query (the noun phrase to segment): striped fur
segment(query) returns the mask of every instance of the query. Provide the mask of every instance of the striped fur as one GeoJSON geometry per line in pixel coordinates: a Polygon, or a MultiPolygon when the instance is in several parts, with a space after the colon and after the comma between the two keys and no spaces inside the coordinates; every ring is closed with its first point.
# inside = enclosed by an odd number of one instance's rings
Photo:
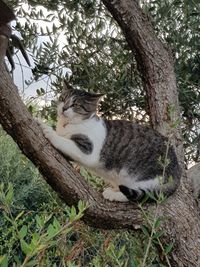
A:
{"type": "Polygon", "coordinates": [[[137,201],[147,192],[154,192],[157,196],[160,191],[168,196],[173,193],[178,186],[181,174],[175,153],[170,145],[167,157],[169,162],[163,175],[163,167],[159,159],[164,160],[167,148],[167,144],[168,140],[160,134],[152,129],[124,120],[107,120],[100,118],[96,115],[96,109],[101,95],[65,87],[65,89],[60,98],[60,102],[58,106],[58,119],[56,132],[46,125],[42,125],[45,136],[51,141],[54,146],[64,154],[83,165],[89,168],[98,175],[105,179],[112,187],[106,188],[103,193],[104,198],[113,201],[137,201]]]}

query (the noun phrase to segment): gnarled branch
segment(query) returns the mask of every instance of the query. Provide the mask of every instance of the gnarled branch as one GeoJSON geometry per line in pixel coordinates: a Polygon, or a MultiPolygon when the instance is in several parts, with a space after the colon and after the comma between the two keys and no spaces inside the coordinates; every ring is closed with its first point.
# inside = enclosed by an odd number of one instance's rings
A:
{"type": "MultiPolygon", "coordinates": [[[[5,55],[6,39],[0,35],[0,122],[5,130],[10,134],[17,143],[23,152],[38,168],[47,181],[52,187],[68,205],[76,205],[79,198],[88,203],[89,207],[86,211],[83,219],[87,224],[103,228],[137,228],[143,221],[142,213],[136,204],[112,203],[103,199],[100,194],[90,187],[86,182],[73,168],[49,143],[44,137],[38,125],[33,119],[22,102],[12,81],[3,64],[3,55],[5,55]]],[[[167,110],[170,104],[178,104],[175,77],[172,62],[167,51],[157,39],[154,34],[150,24],[148,20],[139,7],[137,1],[129,0],[103,0],[104,2],[120,25],[132,50],[137,54],[137,60],[141,70],[146,91],[147,91],[152,120],[152,125],[160,131],[166,133],[164,130],[166,126],[171,123],[172,119],[167,117],[167,110]]],[[[164,216],[169,218],[162,227],[165,229],[167,239],[176,241],[176,248],[173,253],[173,266],[199,266],[200,228],[200,222],[196,208],[190,192],[182,185],[175,194],[164,204],[159,206],[158,211],[158,216],[164,216]]],[[[178,131],[175,135],[176,144],[179,144],[179,134],[178,131]]],[[[153,213],[155,206],[153,205],[145,208],[151,208],[153,213]]],[[[178,110],[174,116],[178,118],[178,110]]]]}
{"type": "MultiPolygon", "coordinates": [[[[58,153],[45,138],[41,130],[28,111],[26,107],[23,103],[19,95],[16,87],[13,83],[11,78],[4,66],[3,62],[1,59],[0,68],[0,122],[9,135],[11,135],[22,151],[39,169],[39,170],[46,180],[65,202],[69,205],[76,205],[80,199],[87,203],[89,207],[86,212],[84,220],[89,224],[104,228],[133,228],[133,221],[138,226],[142,221],[142,217],[140,212],[132,213],[133,210],[136,205],[130,204],[114,204],[104,200],[99,192],[98,194],[93,188],[89,187],[85,179],[76,172],[69,162],[58,153]]],[[[0,36],[0,51],[6,48],[5,44],[6,40],[5,37],[0,36]]]]}
{"type": "MultiPolygon", "coordinates": [[[[172,130],[171,125],[180,118],[179,109],[178,90],[177,92],[176,79],[173,61],[170,50],[156,37],[153,27],[149,18],[142,10],[139,5],[139,1],[133,0],[103,0],[104,4],[108,9],[119,25],[131,49],[135,56],[140,73],[142,77],[145,93],[146,91],[149,110],[150,120],[153,128],[157,130],[167,137],[172,130]],[[173,112],[169,112],[173,106],[173,112]]],[[[179,158],[183,163],[183,149],[179,129],[173,129],[173,143],[179,158]]]]}

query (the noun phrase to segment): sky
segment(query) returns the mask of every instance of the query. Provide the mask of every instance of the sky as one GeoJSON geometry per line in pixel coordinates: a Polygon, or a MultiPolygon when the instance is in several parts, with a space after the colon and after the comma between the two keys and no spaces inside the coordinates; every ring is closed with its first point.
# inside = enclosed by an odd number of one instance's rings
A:
{"type": "MultiPolygon", "coordinates": [[[[31,63],[31,66],[29,67],[23,57],[20,51],[18,51],[16,56],[13,57],[15,64],[15,69],[13,72],[13,76],[14,82],[18,88],[22,96],[26,99],[28,98],[37,96],[36,90],[39,88],[43,88],[49,90],[49,86],[47,89],[47,84],[48,76],[47,78],[43,78],[38,81],[35,81],[30,85],[25,84],[24,80],[30,80],[32,76],[32,69],[34,68],[34,64],[33,60],[31,56],[27,50],[27,54],[29,54],[29,59],[31,63]]],[[[43,29],[44,27],[44,32],[46,32],[46,26],[48,26],[51,30],[53,23],[51,22],[42,21],[43,29]]],[[[43,7],[39,6],[35,6],[36,11],[41,10],[44,14],[46,16],[48,15],[48,11],[43,7]]],[[[64,46],[64,37],[61,32],[58,38],[58,42],[59,42],[61,49],[62,47],[62,43],[64,46]]],[[[49,37],[48,37],[43,36],[38,38],[38,40],[39,44],[48,40],[49,40],[49,37]]],[[[28,4],[23,4],[23,8],[26,12],[30,12],[31,11],[28,4]]],[[[20,17],[16,19],[23,25],[24,24],[26,20],[20,17]]],[[[21,37],[19,32],[13,31],[13,34],[16,34],[19,38],[21,37]]],[[[11,26],[15,26],[16,22],[14,21],[13,21],[11,26]]],[[[55,24],[59,22],[55,19],[53,22],[54,22],[55,24]]],[[[41,25],[40,22],[37,23],[39,23],[38,27],[42,26],[41,25]]]]}

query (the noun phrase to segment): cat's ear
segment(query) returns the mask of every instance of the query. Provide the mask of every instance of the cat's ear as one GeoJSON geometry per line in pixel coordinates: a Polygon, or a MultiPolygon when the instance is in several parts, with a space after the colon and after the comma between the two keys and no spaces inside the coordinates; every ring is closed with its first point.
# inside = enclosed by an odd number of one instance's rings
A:
{"type": "Polygon", "coordinates": [[[90,93],[90,97],[91,101],[95,103],[97,105],[102,99],[105,95],[106,94],[102,94],[90,93]]]}
{"type": "Polygon", "coordinates": [[[63,102],[68,96],[73,94],[74,88],[65,80],[63,80],[63,87],[60,95],[58,99],[58,102],[63,102]]]}
{"type": "Polygon", "coordinates": [[[62,93],[65,92],[69,92],[74,90],[74,88],[66,81],[68,80],[63,80],[63,88],[62,93]]]}

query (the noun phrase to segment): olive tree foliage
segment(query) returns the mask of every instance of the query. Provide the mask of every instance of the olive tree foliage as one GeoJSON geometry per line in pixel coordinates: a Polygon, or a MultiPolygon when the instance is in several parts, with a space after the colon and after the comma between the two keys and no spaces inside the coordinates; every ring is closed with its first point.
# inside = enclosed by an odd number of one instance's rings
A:
{"type": "Polygon", "coordinates": [[[200,160],[200,74],[200,41],[199,43],[200,33],[199,29],[200,21],[200,2],[197,0],[182,0],[154,1],[150,0],[148,4],[144,5],[145,10],[151,14],[155,29],[159,37],[167,43],[172,51],[175,62],[175,66],[179,91],[179,97],[182,110],[182,120],[183,136],[185,141],[186,161],[188,163],[192,161],[196,162],[200,160]]]}
{"type": "MultiPolygon", "coordinates": [[[[106,94],[105,100],[101,108],[105,116],[111,117],[112,115],[129,117],[133,107],[140,97],[141,91],[135,90],[136,94],[135,96],[132,88],[140,88],[139,76],[134,74],[136,71],[133,61],[133,57],[120,31],[119,27],[115,24],[113,19],[105,10],[103,4],[98,1],[69,1],[63,2],[57,1],[51,2],[51,1],[42,2],[43,6],[48,9],[48,15],[44,14],[44,10],[36,10],[36,6],[32,6],[32,1],[30,5],[31,10],[25,11],[23,2],[16,5],[16,14],[18,18],[27,18],[24,24],[17,24],[16,29],[20,32],[25,42],[25,46],[31,51],[34,61],[33,74],[33,81],[27,81],[27,83],[43,78],[45,74],[52,82],[52,90],[57,94],[61,87],[61,82],[66,73],[66,68],[70,69],[73,74],[70,81],[73,85],[79,87],[94,91],[99,91],[106,94]],[[44,39],[42,44],[40,39],[44,39]],[[38,22],[41,18],[42,23],[38,22]]],[[[46,92],[43,90],[38,90],[39,95],[46,92]]]]}
{"type": "MultiPolygon", "coordinates": [[[[41,79],[45,79],[47,86],[43,88],[36,88],[39,97],[51,90],[55,98],[61,90],[62,79],[67,78],[75,87],[98,92],[105,93],[105,97],[100,108],[102,115],[108,117],[120,117],[137,120],[144,123],[148,123],[148,108],[134,57],[127,44],[118,26],[100,1],[90,0],[51,1],[47,0],[40,1],[40,6],[37,1],[27,1],[15,0],[8,0],[10,6],[14,7],[16,15],[19,19],[15,27],[16,31],[20,32],[25,46],[33,60],[31,80],[25,80],[26,87],[41,79]]],[[[170,0],[166,1],[152,0],[147,1],[141,0],[140,3],[144,11],[149,14],[149,18],[153,23],[157,34],[171,50],[174,58],[181,106],[182,126],[185,143],[186,153],[185,159],[187,163],[200,161],[199,121],[200,117],[200,81],[199,77],[200,69],[200,49],[199,45],[200,5],[199,0],[170,0]]],[[[50,106],[44,106],[41,115],[55,119],[54,101],[50,106]]]]}

